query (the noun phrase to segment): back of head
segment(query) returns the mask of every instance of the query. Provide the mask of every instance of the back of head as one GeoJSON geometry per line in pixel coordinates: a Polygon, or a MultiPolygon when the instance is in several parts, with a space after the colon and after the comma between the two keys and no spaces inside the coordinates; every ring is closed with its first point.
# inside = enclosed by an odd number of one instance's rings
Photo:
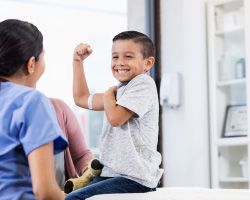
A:
{"type": "Polygon", "coordinates": [[[4,21],[0,22],[0,76],[8,77],[13,75],[26,64],[29,59],[34,56],[37,61],[43,49],[43,37],[41,33],[37,28],[37,27],[32,24],[28,22],[23,21],[14,19],[9,19],[4,21]]]}
{"type": "Polygon", "coordinates": [[[112,41],[114,42],[118,40],[131,40],[136,43],[139,43],[141,46],[141,52],[144,58],[147,58],[151,56],[154,56],[155,52],[155,48],[153,43],[151,39],[146,35],[140,32],[134,31],[125,31],[118,34],[114,37],[112,41]]]}

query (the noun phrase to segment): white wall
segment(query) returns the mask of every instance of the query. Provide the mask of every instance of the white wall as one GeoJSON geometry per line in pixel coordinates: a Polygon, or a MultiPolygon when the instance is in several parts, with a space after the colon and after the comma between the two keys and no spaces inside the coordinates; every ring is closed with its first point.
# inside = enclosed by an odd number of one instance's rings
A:
{"type": "Polygon", "coordinates": [[[206,49],[206,31],[205,4],[205,0],[161,0],[162,52],[162,73],[171,72],[179,72],[182,77],[182,88],[181,92],[182,98],[182,106],[178,109],[174,110],[163,108],[163,145],[164,167],[165,171],[164,176],[164,186],[201,186],[208,187],[210,183],[209,176],[209,157],[208,112],[208,101],[206,49]]]}
{"type": "Polygon", "coordinates": [[[103,1],[97,0],[11,0],[0,0],[0,22],[9,18],[14,18],[28,21],[35,24],[42,33],[44,37],[44,41],[46,68],[45,72],[37,84],[37,88],[48,96],[62,99],[71,106],[75,106],[72,94],[72,57],[75,46],[81,42],[90,44],[93,50],[92,54],[86,61],[86,75],[90,91],[93,92],[103,92],[109,87],[117,82],[113,77],[110,69],[112,38],[118,33],[127,29],[127,0],[107,0],[103,1]]]}
{"type": "Polygon", "coordinates": [[[146,29],[147,25],[146,24],[146,4],[145,4],[147,0],[127,0],[127,14],[128,26],[128,30],[134,30],[146,33],[146,29]]]}

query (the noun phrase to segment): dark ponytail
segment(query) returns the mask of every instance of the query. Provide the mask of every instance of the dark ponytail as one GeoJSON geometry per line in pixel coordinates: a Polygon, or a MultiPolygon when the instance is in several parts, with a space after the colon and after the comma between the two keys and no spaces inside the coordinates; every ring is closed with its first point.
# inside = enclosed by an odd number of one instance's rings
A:
{"type": "Polygon", "coordinates": [[[43,49],[43,37],[41,33],[37,28],[37,27],[32,24],[31,23],[14,19],[10,19],[0,22],[0,76],[8,77],[15,74],[19,69],[25,65],[33,55],[37,61],[43,49]]]}

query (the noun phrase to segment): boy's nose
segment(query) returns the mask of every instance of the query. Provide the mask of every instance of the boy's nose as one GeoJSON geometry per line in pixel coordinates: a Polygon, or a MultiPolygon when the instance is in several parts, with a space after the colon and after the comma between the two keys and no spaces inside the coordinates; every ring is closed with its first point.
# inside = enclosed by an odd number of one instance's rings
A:
{"type": "Polygon", "coordinates": [[[124,60],[120,58],[119,58],[116,63],[116,66],[123,66],[124,64],[124,60]]]}

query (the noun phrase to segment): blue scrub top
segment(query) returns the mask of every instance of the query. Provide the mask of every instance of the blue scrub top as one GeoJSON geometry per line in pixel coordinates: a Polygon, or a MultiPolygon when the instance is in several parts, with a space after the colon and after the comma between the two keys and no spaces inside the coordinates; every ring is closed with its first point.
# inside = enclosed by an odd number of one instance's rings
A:
{"type": "Polygon", "coordinates": [[[31,200],[35,199],[32,188],[31,176],[28,163],[27,155],[35,149],[43,145],[53,141],[54,143],[54,153],[58,153],[66,148],[67,144],[67,141],[58,124],[54,108],[49,99],[47,98],[37,90],[10,82],[1,82],[0,85],[0,200],[31,200]]]}

